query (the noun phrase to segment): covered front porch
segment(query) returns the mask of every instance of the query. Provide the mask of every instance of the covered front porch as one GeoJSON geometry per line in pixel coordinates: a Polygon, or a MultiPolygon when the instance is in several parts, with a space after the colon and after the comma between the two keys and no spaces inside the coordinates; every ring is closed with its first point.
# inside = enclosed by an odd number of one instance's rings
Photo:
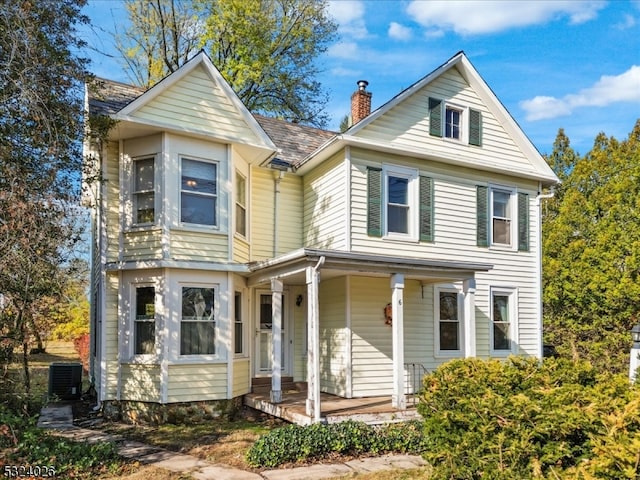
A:
{"type": "Polygon", "coordinates": [[[459,327],[460,355],[475,357],[475,273],[492,269],[491,265],[462,262],[447,262],[417,258],[310,249],[302,249],[283,256],[253,264],[248,282],[249,287],[263,288],[268,285],[272,295],[270,392],[245,396],[245,403],[260,410],[296,423],[328,422],[361,417],[371,424],[417,417],[417,413],[407,401],[407,395],[419,389],[422,374],[409,371],[407,365],[419,365],[424,368],[442,361],[434,355],[434,285],[456,285],[459,290],[459,327]],[[307,294],[297,305],[306,306],[304,319],[305,341],[304,364],[296,381],[306,383],[306,391],[293,392],[283,389],[282,379],[283,337],[283,292],[287,287],[300,289],[307,294]],[[407,389],[407,379],[415,385],[407,389]]]}
{"type": "MultiPolygon", "coordinates": [[[[325,423],[336,423],[348,420],[359,421],[370,424],[377,424],[411,420],[420,418],[416,408],[417,403],[412,402],[404,409],[400,409],[392,405],[391,396],[383,396],[360,398],[344,398],[339,396],[321,392],[320,397],[321,412],[320,417],[325,423]]],[[[281,401],[277,403],[272,402],[269,394],[259,393],[248,394],[244,398],[245,405],[278,418],[300,425],[309,425],[315,422],[315,418],[307,412],[306,404],[308,395],[306,390],[290,391],[283,393],[281,401]]]]}

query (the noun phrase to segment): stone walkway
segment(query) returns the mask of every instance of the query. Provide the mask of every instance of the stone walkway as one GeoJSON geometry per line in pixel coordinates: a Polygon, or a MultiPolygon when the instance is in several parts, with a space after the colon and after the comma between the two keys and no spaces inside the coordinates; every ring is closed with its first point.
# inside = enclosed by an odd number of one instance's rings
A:
{"type": "Polygon", "coordinates": [[[326,464],[276,470],[269,470],[256,473],[220,464],[214,464],[193,456],[170,451],[95,430],[77,427],[73,425],[72,405],[52,405],[42,409],[38,423],[38,427],[54,430],[55,434],[74,441],[91,443],[106,442],[115,442],[120,456],[136,460],[143,464],[148,464],[176,472],[184,472],[199,480],[319,480],[337,477],[354,473],[363,473],[395,469],[411,469],[425,466],[426,462],[420,456],[404,455],[388,455],[371,458],[358,459],[338,464],[326,464]]]}

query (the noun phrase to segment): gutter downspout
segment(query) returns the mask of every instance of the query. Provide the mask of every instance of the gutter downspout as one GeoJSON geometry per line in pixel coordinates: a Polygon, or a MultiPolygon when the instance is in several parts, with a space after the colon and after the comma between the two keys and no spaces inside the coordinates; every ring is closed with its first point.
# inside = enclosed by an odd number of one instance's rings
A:
{"type": "Polygon", "coordinates": [[[274,176],[274,216],[273,239],[273,257],[276,257],[278,253],[278,245],[279,241],[278,234],[279,207],[280,185],[281,182],[284,177],[285,171],[279,170],[277,176],[274,176]]]}
{"type": "MultiPolygon", "coordinates": [[[[538,280],[536,300],[538,309],[537,328],[541,335],[538,350],[538,357],[541,361],[543,358],[543,316],[542,293],[542,237],[541,200],[553,198],[555,194],[554,187],[551,187],[550,191],[545,194],[539,193],[535,199],[535,205],[537,209],[537,217],[538,247],[536,267],[536,277],[538,280]]],[[[539,183],[539,191],[542,191],[542,185],[539,183]]]]}

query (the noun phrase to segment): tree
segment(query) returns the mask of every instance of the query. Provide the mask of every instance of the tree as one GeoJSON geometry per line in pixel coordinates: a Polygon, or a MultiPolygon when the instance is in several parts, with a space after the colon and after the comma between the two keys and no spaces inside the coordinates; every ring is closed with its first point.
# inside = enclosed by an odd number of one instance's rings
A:
{"type": "Polygon", "coordinates": [[[328,99],[316,77],[319,72],[318,59],[334,38],[338,26],[328,17],[326,0],[196,0],[195,4],[178,0],[155,0],[151,3],[138,0],[127,0],[127,8],[131,24],[122,32],[116,35],[118,49],[133,80],[140,85],[149,87],[180,66],[200,48],[207,50],[214,64],[250,111],[275,116],[289,121],[324,126],[328,119],[323,111],[328,99]]]}
{"type": "Polygon", "coordinates": [[[573,162],[573,154],[564,140],[555,144],[563,146],[562,151],[556,147],[552,156],[567,174],[553,213],[544,217],[543,264],[545,334],[548,341],[558,344],[564,353],[589,359],[601,368],[616,372],[628,368],[629,331],[640,311],[640,230],[637,225],[640,214],[640,120],[627,139],[621,141],[598,134],[591,152],[573,162]]]}
{"type": "Polygon", "coordinates": [[[87,61],[74,54],[84,46],[77,34],[77,26],[89,21],[79,13],[85,2],[76,0],[44,0],[40,1],[16,0],[5,4],[0,11],[0,152],[0,289],[4,299],[0,313],[0,334],[3,355],[0,362],[7,364],[16,346],[22,346],[22,360],[26,392],[30,389],[28,354],[31,341],[37,337],[40,329],[36,323],[41,300],[45,297],[56,296],[63,290],[69,260],[79,242],[83,224],[76,205],[80,191],[83,97],[83,84],[90,79],[87,69],[87,61]]]}

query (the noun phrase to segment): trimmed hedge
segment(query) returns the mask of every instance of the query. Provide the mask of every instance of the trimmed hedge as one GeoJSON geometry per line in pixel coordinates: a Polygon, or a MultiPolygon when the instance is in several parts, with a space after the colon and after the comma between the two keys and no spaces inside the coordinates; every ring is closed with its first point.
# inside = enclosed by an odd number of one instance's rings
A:
{"type": "Polygon", "coordinates": [[[355,455],[380,454],[388,452],[422,454],[424,444],[422,433],[422,426],[420,422],[395,423],[378,426],[371,426],[362,422],[346,421],[333,424],[314,424],[309,426],[289,425],[273,430],[256,441],[246,454],[247,463],[254,467],[275,467],[286,463],[327,458],[332,454],[355,455]]]}
{"type": "Polygon", "coordinates": [[[513,357],[506,361],[468,359],[451,361],[424,378],[424,389],[418,409],[424,419],[425,457],[434,467],[432,479],[601,479],[640,478],[640,393],[637,387],[630,387],[627,376],[599,376],[589,363],[547,358],[541,365],[538,360],[513,357]]]}

